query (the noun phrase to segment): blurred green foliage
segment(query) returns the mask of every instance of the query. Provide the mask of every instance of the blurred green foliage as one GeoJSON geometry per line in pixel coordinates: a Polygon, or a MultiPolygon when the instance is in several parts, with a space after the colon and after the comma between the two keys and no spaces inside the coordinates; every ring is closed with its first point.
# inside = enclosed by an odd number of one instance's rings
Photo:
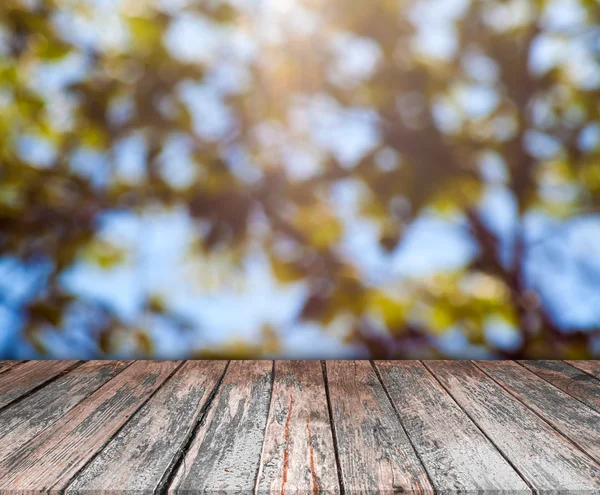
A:
{"type": "MultiPolygon", "coordinates": [[[[213,257],[228,266],[238,266],[250,247],[258,244],[267,254],[272,271],[282,285],[303,281],[310,290],[298,318],[319,323],[325,330],[342,317],[349,329],[344,341],[361,346],[364,356],[391,358],[444,356],[432,342],[450,329],[459,329],[471,345],[490,348],[483,329],[491,317],[520,332],[520,344],[509,350],[490,347],[491,356],[517,358],[586,358],[594,354],[589,341],[597,337],[598,328],[560,328],[539,292],[527,282],[524,272],[528,249],[525,216],[535,210],[566,221],[600,207],[600,168],[598,140],[582,140],[600,126],[599,37],[600,4],[593,0],[573,0],[579,16],[576,27],[556,28],[547,22],[550,0],[462,1],[443,28],[451,32],[442,56],[428,49],[417,13],[441,8],[439,4],[414,0],[379,0],[359,3],[346,0],[217,1],[177,2],[177,8],[147,0],[113,2],[118,30],[113,33],[96,14],[96,3],[90,0],[3,0],[0,9],[0,254],[17,258],[25,267],[48,262],[50,267],[34,295],[21,309],[24,335],[45,352],[39,331],[61,327],[73,305],[82,305],[90,315],[89,332],[98,341],[98,356],[114,353],[115,333],[131,334],[141,355],[152,356],[156,349],[145,328],[128,328],[114,311],[64,290],[59,277],[78,260],[93,261],[106,269],[127,261],[129,253],[97,236],[99,214],[108,211],[144,212],[146,208],[185,208],[199,227],[196,257],[213,257]],[[463,268],[422,277],[371,282],[339,248],[345,226],[332,203],[332,189],[341,183],[361,183],[359,214],[375,225],[382,250],[390,253],[403,243],[406,231],[423,212],[460,221],[477,248],[475,257],[463,268]],[[311,135],[311,123],[301,119],[313,96],[344,120],[345,110],[362,109],[377,131],[377,144],[352,165],[311,135]],[[182,95],[185,84],[203,84],[219,64],[240,65],[233,89],[221,94],[235,125],[215,135],[182,95]],[[506,169],[500,181],[514,202],[518,216],[508,258],[502,258],[505,241],[484,219],[478,206],[490,182],[482,165],[494,159],[506,169]],[[164,151],[170,139],[183,135],[191,145],[192,180],[175,183],[164,170],[164,151]],[[142,135],[146,146],[142,172],[132,179],[116,168],[116,150],[122,139],[142,135]],[[60,90],[60,101],[40,83],[40,71],[59,71],[70,63],[83,65],[84,72],[60,90]],[[202,22],[197,29],[209,29],[204,40],[192,38],[182,52],[173,49],[168,40],[182,15],[202,22]],[[564,49],[572,44],[586,57],[581,68],[568,56],[536,69],[534,51],[544,44],[564,49]],[[277,138],[309,155],[310,171],[296,176],[286,166],[277,138]],[[83,173],[71,164],[81,151],[103,154],[106,169],[83,173]],[[52,150],[44,161],[20,151],[23,136],[52,150]],[[100,29],[103,43],[76,42],[72,29],[100,29]],[[254,173],[240,173],[231,159],[231,149],[243,150],[254,173]],[[240,39],[253,48],[253,56],[236,58],[233,47],[240,39]],[[277,24],[260,23],[267,4],[278,10],[277,24]],[[469,110],[483,92],[490,108],[469,110]],[[366,51],[362,66],[350,62],[359,50],[366,51]],[[226,41],[210,53],[205,45],[217,44],[217,32],[226,41]],[[272,130],[270,139],[264,138],[265,123],[272,130]],[[252,227],[256,217],[265,228],[252,227]],[[542,144],[531,147],[532,136],[542,144]]],[[[223,347],[189,350],[196,357],[258,357],[278,354],[281,345],[276,330],[265,327],[262,342],[233,341],[223,347]]],[[[178,320],[160,295],[149,297],[145,311],[178,320]]]]}

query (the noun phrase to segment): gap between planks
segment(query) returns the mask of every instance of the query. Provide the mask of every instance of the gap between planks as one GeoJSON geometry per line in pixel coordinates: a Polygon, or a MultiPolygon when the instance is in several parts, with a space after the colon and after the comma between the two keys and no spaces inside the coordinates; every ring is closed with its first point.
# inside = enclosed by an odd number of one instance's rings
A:
{"type": "Polygon", "coordinates": [[[331,428],[336,466],[338,478],[338,483],[341,495],[345,495],[345,488],[343,483],[339,453],[338,443],[335,425],[333,419],[331,400],[329,390],[329,385],[327,373],[326,360],[320,361],[326,397],[330,428],[331,428]]]}
{"type": "Polygon", "coordinates": [[[418,459],[422,466],[432,487],[436,488],[433,478],[425,463],[421,454],[415,446],[415,444],[403,422],[401,415],[397,408],[395,403],[392,399],[384,381],[381,376],[380,371],[375,364],[373,360],[369,361],[385,393],[388,400],[392,407],[400,425],[418,459]]]}
{"type": "Polygon", "coordinates": [[[40,367],[40,361],[29,361],[18,363],[14,366],[7,367],[0,375],[0,411],[33,394],[55,380],[75,369],[83,364],[83,362],[74,360],[70,361],[60,360],[62,361],[43,361],[45,368],[40,367]]]}
{"type": "MultiPolygon", "coordinates": [[[[171,490],[175,475],[185,462],[188,452],[200,429],[204,427],[208,414],[217,407],[216,399],[221,392],[223,382],[229,371],[230,362],[227,362],[222,374],[210,394],[188,434],[181,448],[173,458],[169,467],[158,485],[158,491],[171,490]]],[[[328,372],[327,362],[321,360],[320,364],[327,409],[327,418],[333,440],[333,453],[337,475],[337,482],[341,493],[347,493],[341,468],[337,429],[334,417],[328,372]]],[[[130,422],[135,415],[161,390],[165,387],[176,373],[186,364],[185,360],[175,368],[157,389],[152,392],[127,419],[72,476],[67,485],[78,478],[79,474],[85,470],[119,434],[130,422]]],[[[431,370],[427,361],[420,361],[421,365],[446,392],[457,406],[511,466],[531,489],[535,490],[528,480],[514,464],[514,456],[510,459],[495,442],[494,438],[490,438],[478,423],[455,397],[451,390],[447,388],[437,374],[431,370]]],[[[262,441],[257,470],[254,481],[254,493],[258,493],[262,474],[269,421],[273,412],[273,406],[276,375],[276,362],[271,360],[270,384],[267,417],[263,430],[262,441]]],[[[516,402],[528,409],[544,423],[555,430],[557,434],[570,442],[576,448],[589,457],[594,459],[562,431],[552,424],[509,387],[504,385],[474,362],[473,366],[510,396],[516,402]]],[[[403,417],[398,410],[382,377],[380,369],[371,360],[370,365],[392,409],[414,452],[423,467],[431,484],[435,486],[432,477],[409,432],[403,422],[403,417]]],[[[81,366],[79,361],[59,372],[49,379],[36,385],[10,401],[5,407],[10,407],[37,392],[71,371],[81,366]]],[[[599,376],[591,365],[582,363],[581,368],[567,361],[565,364],[590,377],[593,385],[600,384],[599,376]]],[[[519,368],[544,382],[561,393],[569,393],[544,376],[540,376],[521,362],[519,368]]],[[[0,377],[4,377],[10,371],[21,367],[26,363],[18,363],[0,373],[0,377]]],[[[572,400],[593,411],[593,407],[587,405],[578,398],[569,394],[572,400]]]]}
{"type": "MultiPolygon", "coordinates": [[[[563,437],[577,449],[585,455],[600,468],[600,429],[600,416],[598,412],[572,397],[550,382],[540,377],[524,366],[519,366],[514,360],[504,365],[498,371],[496,362],[486,362],[470,361],[482,372],[512,397],[523,405],[554,430],[559,436],[563,437]],[[542,407],[537,404],[535,396],[535,389],[531,388],[527,389],[526,382],[532,377],[545,385],[554,396],[554,401],[563,406],[554,411],[556,418],[552,414],[549,403],[542,407]],[[502,377],[502,372],[509,372],[512,365],[522,372],[520,377],[513,377],[512,381],[516,383],[517,387],[512,386],[508,383],[509,379],[502,377]],[[578,428],[579,423],[588,427],[587,435],[578,428]],[[571,414],[571,418],[562,417],[567,412],[571,414]],[[569,418],[575,424],[568,425],[569,418]],[[575,433],[567,433],[571,430],[575,433]],[[530,394],[529,399],[526,394],[530,394]]],[[[541,394],[544,401],[549,399],[541,394]]]]}
{"type": "Polygon", "coordinates": [[[209,410],[213,407],[214,400],[220,388],[224,378],[229,368],[231,361],[227,361],[224,370],[219,379],[216,385],[211,392],[196,422],[186,440],[185,443],[178,453],[169,470],[158,484],[157,493],[162,493],[169,490],[180,467],[185,462],[185,458],[189,450],[198,431],[203,425],[209,410]]]}
{"type": "Polygon", "coordinates": [[[600,381],[593,375],[587,373],[573,364],[573,362],[561,361],[518,361],[517,363],[526,368],[572,397],[596,411],[600,413],[600,381]]]}
{"type": "Polygon", "coordinates": [[[442,382],[430,368],[426,365],[426,361],[422,360],[420,362],[429,374],[447,394],[453,402],[489,442],[499,454],[504,461],[508,463],[523,481],[526,485],[531,493],[536,493],[536,491],[530,482],[517,466],[515,462],[508,457],[492,438],[488,436],[479,424],[465,408],[456,399],[451,392],[442,382]]]}
{"type": "Polygon", "coordinates": [[[571,491],[596,490],[600,487],[600,471],[596,462],[580,449],[569,439],[560,433],[537,414],[501,386],[472,362],[432,361],[426,365],[455,399],[479,426],[486,435],[506,457],[519,464],[519,473],[532,484],[536,490],[554,490],[558,488],[571,491]]]}

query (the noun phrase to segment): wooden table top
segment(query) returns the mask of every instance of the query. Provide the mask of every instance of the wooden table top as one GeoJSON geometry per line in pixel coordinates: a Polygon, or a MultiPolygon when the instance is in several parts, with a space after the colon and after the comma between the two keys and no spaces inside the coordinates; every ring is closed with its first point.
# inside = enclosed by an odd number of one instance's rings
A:
{"type": "Polygon", "coordinates": [[[183,491],[213,493],[381,493],[484,491],[501,490],[526,492],[555,490],[600,492],[600,361],[223,361],[0,361],[0,492],[24,490],[61,492],[112,491],[183,491]]]}

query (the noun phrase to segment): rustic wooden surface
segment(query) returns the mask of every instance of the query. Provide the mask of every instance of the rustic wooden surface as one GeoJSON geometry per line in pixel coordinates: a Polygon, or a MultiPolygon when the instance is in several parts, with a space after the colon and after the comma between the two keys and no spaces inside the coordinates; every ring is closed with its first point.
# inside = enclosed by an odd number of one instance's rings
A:
{"type": "Polygon", "coordinates": [[[527,485],[470,418],[466,414],[433,376],[421,363],[413,361],[399,362],[379,361],[377,365],[384,384],[407,432],[414,446],[438,491],[448,487],[475,492],[504,490],[517,491],[530,491],[527,485]]]}
{"type": "Polygon", "coordinates": [[[589,375],[576,367],[560,361],[529,361],[520,363],[534,373],[538,375],[558,388],[587,405],[598,412],[600,412],[600,381],[589,375]]]}
{"type": "Polygon", "coordinates": [[[164,493],[169,492],[306,494],[507,492],[600,493],[600,362],[585,361],[324,361],[89,361],[0,361],[0,494],[27,491],[62,493],[164,493]]]}
{"type": "Polygon", "coordinates": [[[571,440],[560,433],[523,403],[498,384],[471,362],[447,361],[426,362],[426,365],[461,407],[473,420],[526,481],[536,490],[543,491],[561,490],[571,492],[576,492],[600,489],[600,465],[577,447],[571,440]]]}
{"type": "Polygon", "coordinates": [[[257,487],[260,492],[289,493],[339,493],[339,487],[335,453],[324,383],[323,371],[320,361],[276,361],[274,381],[268,420],[261,459],[261,467],[257,487]]]}
{"type": "Polygon", "coordinates": [[[398,492],[433,493],[433,489],[423,466],[413,448],[371,364],[366,361],[335,361],[328,364],[326,368],[334,429],[337,441],[342,483],[347,490],[362,493],[398,492]]]}
{"type": "Polygon", "coordinates": [[[229,364],[227,371],[215,398],[215,404],[208,412],[189,448],[183,456],[182,462],[171,485],[173,489],[184,491],[197,490],[201,492],[218,491],[236,493],[250,493],[254,488],[260,464],[261,453],[271,394],[273,363],[266,361],[234,361],[229,364]]]}

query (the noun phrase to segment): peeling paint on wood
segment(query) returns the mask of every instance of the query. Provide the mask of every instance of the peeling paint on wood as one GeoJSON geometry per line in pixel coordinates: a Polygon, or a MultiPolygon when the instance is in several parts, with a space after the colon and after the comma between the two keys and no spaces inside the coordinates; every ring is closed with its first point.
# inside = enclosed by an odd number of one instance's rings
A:
{"type": "Polygon", "coordinates": [[[51,426],[19,448],[9,457],[0,463],[0,490],[59,490],[65,487],[72,478],[135,412],[140,407],[150,394],[156,390],[176,368],[181,362],[137,361],[86,399],[51,426]]]}
{"type": "Polygon", "coordinates": [[[68,493],[83,493],[90,490],[107,491],[153,491],[157,489],[164,476],[168,474],[174,460],[183,447],[212,391],[216,386],[225,369],[226,361],[189,361],[177,371],[139,411],[107,446],[76,478],[66,491],[68,493]]]}
{"type": "Polygon", "coordinates": [[[592,361],[540,362],[403,361],[399,362],[331,361],[322,369],[317,361],[188,361],[86,362],[45,361],[18,363],[0,372],[0,401],[6,401],[0,412],[0,493],[73,493],[90,494],[190,492],[293,495],[334,493],[434,493],[457,493],[600,492],[598,407],[600,364],[592,361]]]}
{"type": "Polygon", "coordinates": [[[575,492],[600,490],[600,466],[541,418],[507,392],[472,363],[463,361],[428,361],[424,363],[435,375],[465,411],[518,470],[521,475],[537,490],[575,492]]]}
{"type": "Polygon", "coordinates": [[[132,362],[116,361],[89,361],[52,382],[40,390],[20,401],[12,407],[0,411],[0,460],[4,459],[18,448],[55,422],[101,386],[110,380],[128,366],[132,362]]]}
{"type": "Polygon", "coordinates": [[[21,397],[60,374],[76,365],[78,361],[29,361],[18,366],[12,367],[0,375],[0,408],[5,406],[21,397]]]}
{"type": "Polygon", "coordinates": [[[328,361],[326,365],[328,384],[343,485],[346,492],[376,493],[434,493],[425,471],[402,428],[390,402],[370,363],[366,361],[328,361]]]}
{"type": "Polygon", "coordinates": [[[496,361],[479,361],[474,363],[482,369],[501,385],[509,390],[511,394],[524,403],[560,432],[569,436],[572,441],[594,458],[600,460],[600,414],[539,377],[530,371],[513,362],[503,363],[496,361]]]}
{"type": "Polygon", "coordinates": [[[272,361],[232,361],[229,366],[211,407],[181,463],[169,490],[202,492],[211,491],[238,493],[251,493],[254,488],[259,465],[271,393],[271,385],[272,361]]]}
{"type": "Polygon", "coordinates": [[[339,493],[339,486],[334,449],[321,364],[317,361],[276,361],[273,392],[261,462],[261,471],[257,487],[259,493],[295,494],[300,493],[339,493]]]}
{"type": "Polygon", "coordinates": [[[502,490],[526,493],[531,491],[523,480],[424,366],[419,361],[377,361],[376,365],[380,372],[382,379],[401,418],[406,430],[422,460],[438,492],[443,492],[451,487],[452,491],[471,492],[496,491],[502,490]]]}
{"type": "Polygon", "coordinates": [[[598,412],[600,412],[600,381],[579,369],[571,364],[560,361],[519,361],[520,364],[547,381],[598,412]]]}

